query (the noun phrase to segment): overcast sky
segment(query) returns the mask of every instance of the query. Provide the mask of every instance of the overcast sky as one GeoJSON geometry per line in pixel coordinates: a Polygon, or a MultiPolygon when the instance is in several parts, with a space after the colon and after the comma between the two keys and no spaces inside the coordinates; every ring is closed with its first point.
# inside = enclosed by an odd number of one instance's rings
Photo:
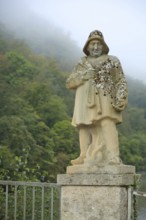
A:
{"type": "MultiPolygon", "coordinates": [[[[144,0],[19,0],[19,6],[22,1],[27,5],[29,9],[36,13],[40,16],[48,20],[53,22],[57,25],[61,27],[68,33],[70,33],[71,37],[75,40],[82,49],[87,38],[90,32],[96,29],[100,30],[103,34],[106,42],[110,49],[110,54],[118,57],[121,61],[123,68],[127,74],[146,82],[146,57],[145,53],[146,49],[146,5],[146,1],[144,0]]],[[[13,0],[5,0],[11,4],[12,4],[13,0]]],[[[2,3],[4,0],[0,0],[2,3]]]]}

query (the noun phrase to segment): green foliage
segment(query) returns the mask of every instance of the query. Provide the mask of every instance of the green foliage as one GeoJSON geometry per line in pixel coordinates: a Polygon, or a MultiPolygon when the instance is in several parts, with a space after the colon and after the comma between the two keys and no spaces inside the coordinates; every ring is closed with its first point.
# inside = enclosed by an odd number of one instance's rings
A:
{"type": "MultiPolygon", "coordinates": [[[[56,175],[59,173],[64,173],[67,165],[69,165],[71,159],[75,158],[79,154],[78,131],[70,125],[73,108],[74,98],[74,92],[68,91],[65,87],[65,83],[68,73],[62,70],[56,61],[51,57],[35,54],[31,51],[29,47],[23,42],[15,39],[10,35],[4,29],[0,27],[0,47],[1,51],[0,58],[0,99],[1,103],[0,108],[0,179],[7,180],[19,180],[56,181],[56,175]]],[[[123,123],[118,126],[120,141],[121,158],[125,163],[135,165],[139,171],[146,168],[146,107],[146,85],[128,78],[129,92],[129,105],[123,115],[123,123]]],[[[60,63],[65,65],[69,60],[63,58],[60,63]]],[[[50,49],[50,44],[47,45],[50,49]]]]}
{"type": "Polygon", "coordinates": [[[128,82],[129,98],[129,104],[135,107],[137,107],[141,108],[146,109],[146,100],[145,96],[146,92],[146,85],[141,81],[132,79],[132,78],[129,77],[127,78],[128,82]]]}
{"type": "MultiPolygon", "coordinates": [[[[55,141],[52,135],[52,130],[50,130],[55,124],[63,119],[69,119],[67,112],[67,107],[64,102],[63,97],[63,91],[61,96],[56,95],[61,92],[64,85],[64,75],[58,68],[54,61],[46,59],[45,57],[33,55],[30,56],[26,53],[27,47],[24,53],[20,53],[21,50],[17,48],[16,41],[11,41],[11,47],[8,43],[9,48],[5,48],[4,52],[6,52],[0,56],[1,63],[0,68],[0,80],[1,78],[0,95],[1,99],[0,114],[0,162],[1,179],[22,180],[31,180],[54,181],[56,176],[58,164],[57,161],[59,157],[55,150],[55,141]],[[13,51],[9,51],[12,49],[13,47],[13,51]]],[[[6,37],[5,41],[10,41],[6,37]]]]}
{"type": "Polygon", "coordinates": [[[68,164],[69,164],[71,159],[75,158],[79,152],[78,133],[71,125],[70,121],[66,120],[62,120],[64,121],[59,121],[55,124],[54,125],[51,130],[51,135],[53,139],[54,145],[54,149],[56,157],[56,163],[54,167],[55,168],[54,173],[55,174],[57,175],[57,173],[64,173],[68,164]]]}
{"type": "Polygon", "coordinates": [[[136,166],[137,170],[143,171],[145,170],[146,158],[146,133],[138,132],[139,133],[134,133],[128,137],[122,136],[120,136],[120,141],[121,157],[126,164],[130,164],[136,166]]]}
{"type": "Polygon", "coordinates": [[[9,67],[7,72],[8,73],[4,75],[6,82],[12,85],[21,85],[21,86],[26,83],[33,78],[37,71],[35,67],[27,60],[21,55],[18,54],[13,52],[9,52],[5,54],[9,64],[9,67]]]}
{"type": "Polygon", "coordinates": [[[77,134],[76,130],[72,127],[70,121],[66,120],[62,120],[64,121],[60,121],[55,124],[54,125],[52,129],[52,136],[54,140],[55,146],[55,152],[64,152],[68,154],[71,154],[76,152],[75,146],[76,147],[77,143],[78,144],[76,140],[77,140],[77,134]]]}
{"type": "Polygon", "coordinates": [[[1,144],[0,149],[0,177],[1,181],[3,179],[10,179],[11,177],[11,173],[15,171],[14,170],[16,167],[16,161],[14,160],[15,156],[7,146],[2,146],[1,144]]]}
{"type": "Polygon", "coordinates": [[[146,125],[145,110],[143,108],[133,107],[128,106],[128,107],[123,113],[123,123],[118,126],[120,132],[125,136],[130,136],[128,135],[133,134],[133,132],[146,131],[146,125]]]}

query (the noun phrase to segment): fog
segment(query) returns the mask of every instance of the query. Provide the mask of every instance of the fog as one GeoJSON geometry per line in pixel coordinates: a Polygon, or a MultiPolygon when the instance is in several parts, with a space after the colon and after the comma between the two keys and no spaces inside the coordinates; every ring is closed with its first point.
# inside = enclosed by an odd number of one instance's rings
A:
{"type": "MultiPolygon", "coordinates": [[[[32,23],[34,16],[35,18],[35,22],[31,28],[31,32],[39,31],[43,34],[48,31],[53,34],[56,34],[52,30],[56,28],[59,28],[69,35],[67,36],[75,41],[80,48],[81,51],[88,36],[91,31],[96,29],[101,30],[110,49],[110,54],[118,57],[122,64],[125,74],[138,79],[146,83],[146,55],[145,57],[146,46],[145,42],[146,36],[146,30],[145,26],[146,16],[146,4],[145,0],[124,0],[120,1],[114,0],[45,0],[0,0],[0,21],[7,25],[22,38],[27,35],[29,39],[31,37],[30,32],[29,24],[32,23]]],[[[57,32],[57,38],[60,38],[59,32],[57,32]]],[[[45,38],[39,38],[43,40],[45,38]]],[[[69,55],[71,58],[72,54],[69,55]]]]}

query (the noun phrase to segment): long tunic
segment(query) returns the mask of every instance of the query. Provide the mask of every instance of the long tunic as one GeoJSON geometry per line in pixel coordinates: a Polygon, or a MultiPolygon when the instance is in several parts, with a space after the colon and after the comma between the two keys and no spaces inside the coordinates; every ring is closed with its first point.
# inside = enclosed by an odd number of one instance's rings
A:
{"type": "Polygon", "coordinates": [[[127,84],[122,69],[121,65],[117,57],[107,55],[103,55],[98,58],[94,59],[92,63],[87,57],[82,57],[67,80],[66,85],[67,83],[67,88],[76,90],[74,110],[72,121],[72,125],[77,127],[81,125],[87,125],[96,124],[104,118],[109,118],[115,121],[116,124],[122,122],[122,116],[121,111],[126,107],[127,103],[127,84]],[[91,74],[92,71],[95,74],[91,74]]]}

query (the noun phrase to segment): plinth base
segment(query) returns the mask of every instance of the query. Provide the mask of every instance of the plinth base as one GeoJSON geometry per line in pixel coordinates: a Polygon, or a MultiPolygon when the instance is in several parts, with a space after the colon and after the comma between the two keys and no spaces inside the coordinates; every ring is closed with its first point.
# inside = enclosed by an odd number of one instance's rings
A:
{"type": "Polygon", "coordinates": [[[135,169],[133,166],[124,166],[123,172],[119,166],[113,166],[111,167],[106,169],[111,172],[107,173],[105,172],[106,168],[101,168],[98,173],[98,168],[96,173],[80,173],[62,174],[58,175],[57,183],[61,185],[61,220],[127,220],[129,215],[128,210],[128,189],[134,185],[135,169]],[[126,167],[128,168],[126,173],[126,167]],[[114,171],[112,174],[112,169],[114,171]]]}
{"type": "Polygon", "coordinates": [[[61,220],[116,220],[127,220],[128,213],[128,209],[126,208],[128,204],[127,191],[127,189],[123,187],[110,187],[84,186],[67,186],[62,188],[61,209],[61,220]]]}
{"type": "Polygon", "coordinates": [[[130,165],[125,165],[121,164],[119,165],[114,165],[100,166],[96,166],[78,165],[68,166],[67,169],[66,173],[68,174],[79,173],[86,173],[103,174],[131,174],[135,173],[135,167],[130,165]]]}

